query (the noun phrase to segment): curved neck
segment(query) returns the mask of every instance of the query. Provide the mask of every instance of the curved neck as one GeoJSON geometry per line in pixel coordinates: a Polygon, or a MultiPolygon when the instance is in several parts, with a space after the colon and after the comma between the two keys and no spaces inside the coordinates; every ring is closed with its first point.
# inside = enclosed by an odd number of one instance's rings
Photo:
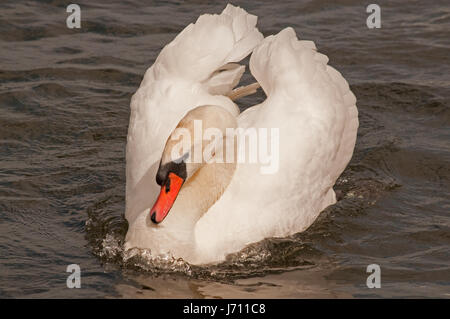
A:
{"type": "Polygon", "coordinates": [[[183,186],[169,214],[164,222],[168,228],[169,224],[180,229],[189,230],[193,231],[196,223],[221,196],[229,184],[233,176],[237,164],[236,163],[214,163],[206,164],[199,169],[183,186]]]}
{"type": "MultiPolygon", "coordinates": [[[[202,106],[190,111],[179,123],[180,127],[191,127],[192,120],[199,119],[203,120],[203,129],[210,127],[221,129],[223,136],[221,147],[214,148],[214,159],[210,162],[205,160],[195,172],[195,165],[187,167],[188,178],[182,187],[172,207],[163,222],[157,225],[150,222],[149,229],[158,240],[151,243],[160,251],[169,251],[178,256],[192,256],[195,252],[195,233],[196,225],[199,220],[222,195],[230,183],[236,169],[237,155],[237,149],[236,136],[227,137],[226,128],[235,128],[237,124],[236,117],[223,108],[215,106],[202,106]],[[226,156],[227,147],[234,147],[234,159],[230,160],[226,156]]],[[[168,143],[165,148],[164,153],[170,152],[172,144],[168,143]]]]}

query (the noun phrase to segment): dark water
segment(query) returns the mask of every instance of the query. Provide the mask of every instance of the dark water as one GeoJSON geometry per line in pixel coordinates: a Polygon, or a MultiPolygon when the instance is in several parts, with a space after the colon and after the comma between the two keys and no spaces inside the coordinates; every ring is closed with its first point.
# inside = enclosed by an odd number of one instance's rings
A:
{"type": "MultiPolygon", "coordinates": [[[[234,2],[260,17],[258,26],[265,36],[289,26],[293,26],[300,38],[314,40],[319,50],[329,56],[331,64],[343,73],[358,99],[360,126],[354,158],[336,185],[341,200],[323,213],[307,232],[283,239],[269,239],[251,246],[218,266],[194,267],[178,261],[149,261],[142,257],[124,255],[120,246],[128,227],[123,218],[125,183],[125,150],[130,98],[138,87],[144,72],[152,64],[160,50],[186,25],[203,13],[218,13],[225,7],[224,2],[198,1],[179,2],[103,1],[93,5],[91,1],[76,1],[82,9],[82,29],[68,29],[65,24],[67,1],[0,1],[0,297],[288,297],[450,297],[450,104],[450,56],[449,52],[450,6],[447,1],[392,1],[380,3],[382,11],[382,29],[367,29],[366,3],[359,1],[262,1],[234,2]],[[66,266],[79,263],[82,271],[82,289],[67,289],[66,266]],[[366,266],[380,264],[382,288],[368,290],[366,266]]],[[[261,95],[242,100],[243,108],[261,101],[261,95]]]]}

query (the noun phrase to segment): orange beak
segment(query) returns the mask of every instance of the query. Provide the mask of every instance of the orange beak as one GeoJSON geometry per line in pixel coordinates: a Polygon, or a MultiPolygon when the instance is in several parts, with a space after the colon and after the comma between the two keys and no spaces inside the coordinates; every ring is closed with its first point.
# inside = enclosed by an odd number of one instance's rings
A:
{"type": "Polygon", "coordinates": [[[159,195],[155,203],[150,211],[150,216],[152,221],[156,224],[162,222],[169,212],[173,204],[176,199],[181,188],[185,180],[172,172],[168,174],[168,178],[165,183],[161,186],[161,190],[159,195]]]}

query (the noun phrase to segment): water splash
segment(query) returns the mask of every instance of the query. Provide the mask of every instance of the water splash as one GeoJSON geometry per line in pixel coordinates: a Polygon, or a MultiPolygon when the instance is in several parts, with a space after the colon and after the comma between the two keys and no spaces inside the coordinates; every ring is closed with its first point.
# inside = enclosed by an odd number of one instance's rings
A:
{"type": "Polygon", "coordinates": [[[192,265],[182,259],[169,254],[155,255],[149,250],[136,248],[125,250],[124,243],[128,225],[123,215],[117,212],[123,211],[124,196],[106,194],[104,198],[88,209],[88,219],[86,223],[86,236],[92,248],[93,253],[105,264],[114,265],[124,270],[133,270],[154,275],[167,274],[180,274],[194,278],[210,279],[226,281],[314,267],[328,258],[320,246],[321,241],[332,239],[339,241],[339,225],[336,225],[335,218],[337,214],[341,216],[355,216],[365,209],[374,205],[383,193],[399,186],[395,180],[386,177],[380,178],[361,176],[360,167],[356,164],[340,177],[335,186],[338,202],[321,213],[318,219],[307,231],[284,238],[269,238],[257,243],[253,243],[236,253],[228,255],[224,261],[218,264],[200,265],[192,265]]]}

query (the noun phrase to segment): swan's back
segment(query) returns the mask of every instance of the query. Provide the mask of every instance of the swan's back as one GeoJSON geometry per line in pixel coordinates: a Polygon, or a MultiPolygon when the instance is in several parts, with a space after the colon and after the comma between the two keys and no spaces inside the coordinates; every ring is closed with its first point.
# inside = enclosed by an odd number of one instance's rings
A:
{"type": "Polygon", "coordinates": [[[267,96],[265,102],[248,109],[239,116],[239,125],[244,128],[252,127],[261,128],[279,128],[279,171],[275,174],[261,175],[259,165],[243,163],[238,165],[235,176],[220,200],[216,202],[196,225],[196,238],[199,252],[220,259],[229,252],[240,250],[245,244],[258,241],[268,237],[286,236],[304,230],[309,227],[323,209],[336,202],[333,185],[348,163],[352,155],[356,139],[358,124],[358,113],[356,107],[356,98],[350,90],[347,82],[335,69],[327,65],[328,59],[325,55],[318,53],[312,41],[298,41],[293,28],[286,28],[277,35],[267,37],[256,48],[251,56],[250,65],[251,72],[262,87],[267,96]]]}

